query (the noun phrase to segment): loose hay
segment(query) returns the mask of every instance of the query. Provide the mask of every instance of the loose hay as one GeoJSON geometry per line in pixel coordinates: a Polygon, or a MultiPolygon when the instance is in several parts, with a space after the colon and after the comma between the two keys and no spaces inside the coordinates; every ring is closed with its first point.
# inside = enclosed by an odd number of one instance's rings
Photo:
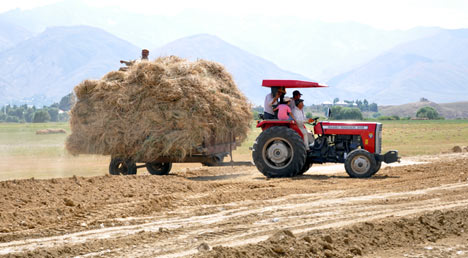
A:
{"type": "Polygon", "coordinates": [[[220,64],[203,60],[193,62],[172,56],[159,58],[152,62],[143,62],[133,66],[126,72],[114,71],[107,74],[100,80],[86,80],[74,88],[78,100],[71,111],[71,125],[72,133],[67,140],[66,147],[71,154],[99,154],[125,157],[140,161],[152,161],[160,157],[168,157],[179,160],[194,152],[205,142],[217,143],[228,143],[233,136],[237,142],[243,141],[246,137],[251,119],[250,105],[245,97],[237,88],[230,74],[220,64]]]}
{"type": "Polygon", "coordinates": [[[47,134],[66,134],[66,130],[62,129],[40,129],[42,130],[38,130],[37,129],[36,134],[40,135],[47,134]]]}

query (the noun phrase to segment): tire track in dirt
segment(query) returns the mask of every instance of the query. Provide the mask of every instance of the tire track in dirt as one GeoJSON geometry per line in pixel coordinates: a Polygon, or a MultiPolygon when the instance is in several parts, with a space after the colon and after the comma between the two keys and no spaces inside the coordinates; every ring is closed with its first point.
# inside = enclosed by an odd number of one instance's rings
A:
{"type": "MultiPolygon", "coordinates": [[[[175,233],[147,249],[152,252],[145,254],[138,250],[136,255],[149,255],[153,256],[164,255],[181,256],[195,253],[200,241],[205,241],[212,245],[220,245],[235,246],[258,242],[264,240],[279,227],[288,228],[297,233],[319,228],[336,227],[358,222],[386,217],[391,215],[402,216],[428,210],[442,209],[468,205],[468,196],[463,196],[468,189],[468,183],[457,183],[442,186],[403,192],[378,193],[371,195],[347,197],[339,197],[347,194],[343,191],[334,191],[327,193],[328,199],[320,199],[320,194],[305,194],[295,195],[264,201],[260,207],[254,208],[257,204],[250,202],[229,204],[236,208],[224,210],[227,205],[213,206],[219,208],[219,212],[201,216],[190,216],[189,209],[177,210],[168,213],[166,218],[128,218],[124,220],[154,220],[149,223],[92,230],[52,237],[16,241],[4,243],[0,243],[0,254],[29,251],[39,248],[54,248],[66,245],[75,245],[95,240],[126,237],[142,231],[149,232],[157,232],[164,228],[175,233]],[[448,192],[458,191],[465,199],[454,201],[441,200],[440,195],[453,195],[448,192]],[[397,203],[389,205],[378,203],[383,200],[397,203]],[[159,253],[154,250],[166,250],[159,253]]],[[[119,254],[132,256],[132,250],[119,250],[119,254]]]]}

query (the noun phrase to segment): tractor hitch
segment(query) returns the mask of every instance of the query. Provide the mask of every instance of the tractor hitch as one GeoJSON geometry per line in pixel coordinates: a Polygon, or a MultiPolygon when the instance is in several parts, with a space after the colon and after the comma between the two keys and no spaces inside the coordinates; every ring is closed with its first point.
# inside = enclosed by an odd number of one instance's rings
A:
{"type": "Polygon", "coordinates": [[[392,150],[382,155],[378,154],[375,155],[376,161],[382,161],[386,163],[389,163],[400,162],[400,158],[398,155],[398,151],[394,150],[392,150]]]}

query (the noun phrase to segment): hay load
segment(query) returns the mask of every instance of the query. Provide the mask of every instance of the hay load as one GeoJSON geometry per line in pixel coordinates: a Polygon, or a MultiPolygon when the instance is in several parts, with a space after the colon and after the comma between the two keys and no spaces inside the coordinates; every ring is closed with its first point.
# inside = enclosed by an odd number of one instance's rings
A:
{"type": "Polygon", "coordinates": [[[66,149],[73,154],[98,154],[129,158],[140,161],[150,162],[160,157],[167,157],[180,160],[193,153],[208,141],[214,144],[231,142],[232,137],[238,142],[243,141],[246,137],[251,119],[250,105],[245,97],[237,88],[230,74],[218,63],[201,60],[194,62],[172,56],[163,57],[151,62],[143,62],[133,66],[126,72],[112,71],[99,80],[86,80],[74,88],[78,100],[71,111],[71,134],[66,141],[66,149]]]}

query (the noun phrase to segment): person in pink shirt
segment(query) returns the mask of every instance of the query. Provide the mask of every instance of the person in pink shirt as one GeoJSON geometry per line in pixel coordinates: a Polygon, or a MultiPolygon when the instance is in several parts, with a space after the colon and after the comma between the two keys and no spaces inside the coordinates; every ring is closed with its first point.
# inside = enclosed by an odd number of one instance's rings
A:
{"type": "Polygon", "coordinates": [[[281,120],[295,120],[295,119],[290,108],[289,103],[291,100],[292,99],[286,97],[283,99],[283,103],[282,103],[275,108],[275,111],[278,110],[278,119],[281,120]]]}

